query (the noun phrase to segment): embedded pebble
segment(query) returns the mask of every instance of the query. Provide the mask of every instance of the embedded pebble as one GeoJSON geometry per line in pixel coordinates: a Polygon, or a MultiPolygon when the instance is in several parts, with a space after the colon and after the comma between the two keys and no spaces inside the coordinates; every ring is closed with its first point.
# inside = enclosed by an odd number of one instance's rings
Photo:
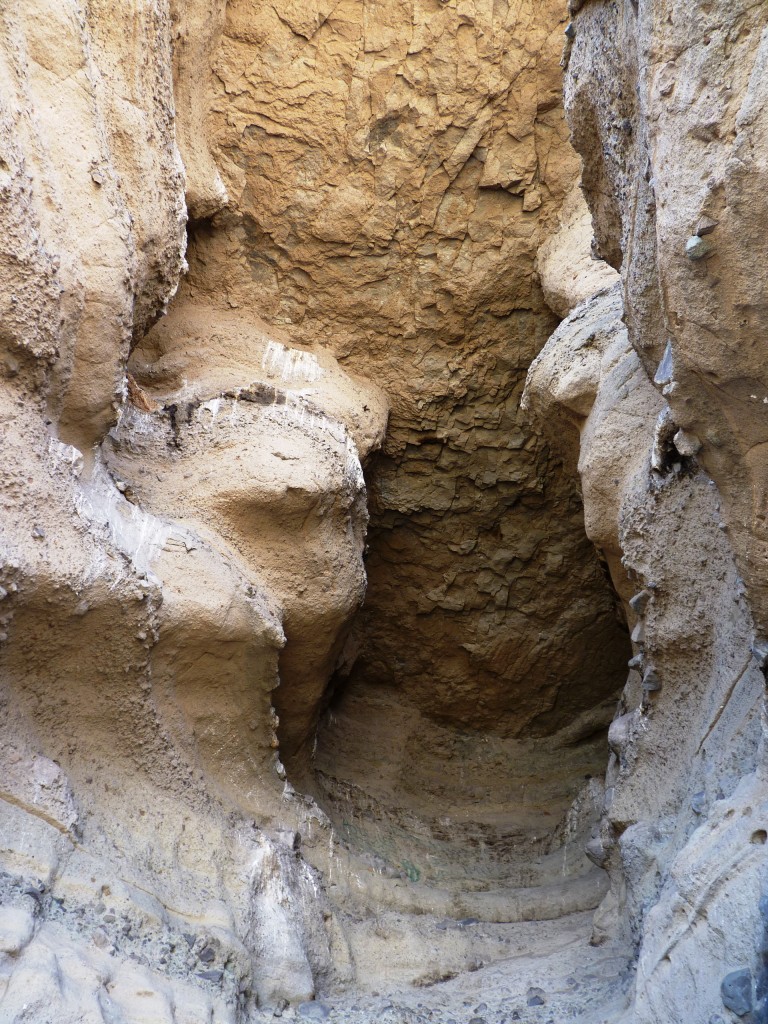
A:
{"type": "Polygon", "coordinates": [[[528,989],[527,996],[527,1006],[541,1006],[545,1005],[545,998],[546,994],[543,989],[536,987],[532,987],[528,989]]]}
{"type": "Polygon", "coordinates": [[[659,364],[654,377],[654,383],[661,386],[669,384],[672,380],[673,374],[673,356],[671,342],[668,341],[662,358],[659,364]]]}
{"type": "Polygon", "coordinates": [[[219,969],[212,969],[197,973],[197,977],[207,981],[217,983],[221,981],[223,976],[223,971],[219,969]]]}
{"type": "Polygon", "coordinates": [[[697,261],[703,259],[712,253],[714,246],[709,240],[698,235],[693,235],[688,238],[685,248],[685,253],[688,258],[693,261],[697,261]]]}
{"type": "Polygon", "coordinates": [[[693,457],[701,450],[701,442],[696,436],[681,429],[674,435],[673,442],[679,454],[685,457],[693,457]]]}
{"type": "Polygon", "coordinates": [[[706,795],[704,791],[695,793],[691,800],[691,808],[697,815],[701,815],[704,812],[706,804],[706,795]]]}
{"type": "Polygon", "coordinates": [[[697,236],[703,237],[713,232],[720,222],[717,221],[708,216],[704,215],[700,219],[697,224],[696,233],[697,236]]]}
{"type": "Polygon", "coordinates": [[[298,1009],[298,1013],[302,1016],[310,1019],[319,1020],[323,1020],[327,1018],[330,1012],[328,1007],[321,1002],[315,1001],[300,1003],[298,1009]]]}
{"type": "Polygon", "coordinates": [[[638,615],[641,615],[645,610],[652,596],[649,590],[642,590],[628,601],[630,606],[638,615]]]}
{"type": "Polygon", "coordinates": [[[724,1006],[738,1016],[742,1017],[751,1011],[753,1007],[752,978],[750,969],[745,968],[727,974],[721,984],[721,996],[724,1006]]]}
{"type": "Polygon", "coordinates": [[[662,688],[662,684],[657,672],[652,668],[648,668],[643,676],[642,685],[644,690],[649,693],[660,691],[662,688]]]}
{"type": "Polygon", "coordinates": [[[608,742],[609,746],[617,755],[621,754],[629,743],[632,732],[632,726],[636,720],[636,716],[635,712],[630,712],[613,720],[609,728],[608,735],[608,742]]]}
{"type": "Polygon", "coordinates": [[[14,956],[18,954],[27,944],[31,939],[34,929],[34,917],[28,909],[23,907],[7,906],[9,907],[0,907],[0,952],[14,956]]]}

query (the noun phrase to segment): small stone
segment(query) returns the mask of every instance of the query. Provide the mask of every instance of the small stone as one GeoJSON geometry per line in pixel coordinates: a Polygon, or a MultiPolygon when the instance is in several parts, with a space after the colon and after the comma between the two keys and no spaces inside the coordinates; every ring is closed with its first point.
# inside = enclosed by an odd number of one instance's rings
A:
{"type": "Polygon", "coordinates": [[[194,945],[196,940],[196,936],[191,933],[183,933],[183,937],[187,943],[188,947],[191,949],[194,945]]]}
{"type": "Polygon", "coordinates": [[[673,356],[671,342],[668,341],[662,358],[659,364],[654,377],[654,383],[661,386],[671,383],[673,376],[673,356]]]}
{"type": "Polygon", "coordinates": [[[209,981],[215,983],[219,983],[223,977],[223,971],[219,969],[213,969],[200,972],[196,975],[203,980],[209,981]]]}
{"type": "Polygon", "coordinates": [[[106,932],[100,928],[96,928],[92,934],[92,942],[99,948],[106,948],[109,944],[109,938],[106,932]]]}
{"type": "Polygon", "coordinates": [[[576,35],[576,30],[574,25],[571,21],[567,26],[564,32],[566,38],[570,39],[574,39],[576,35]]]}
{"type": "Polygon", "coordinates": [[[691,808],[695,814],[700,815],[704,812],[706,805],[706,795],[704,791],[695,793],[691,800],[691,808]]]}
{"type": "Polygon", "coordinates": [[[740,1017],[744,1016],[752,1010],[753,1006],[752,979],[751,971],[745,968],[730,973],[724,978],[721,984],[721,996],[724,1006],[740,1017]]]}
{"type": "Polygon", "coordinates": [[[115,483],[116,487],[121,493],[125,493],[127,489],[127,484],[121,480],[116,480],[115,483]]]}
{"type": "Polygon", "coordinates": [[[685,457],[692,457],[696,455],[701,448],[701,442],[696,436],[681,429],[674,435],[673,442],[678,452],[685,457]]]}
{"type": "Polygon", "coordinates": [[[114,913],[106,913],[103,918],[104,922],[110,924],[116,922],[116,917],[114,913]]]}
{"type": "Polygon", "coordinates": [[[45,532],[43,528],[37,525],[35,525],[32,530],[32,534],[33,538],[38,539],[42,539],[46,536],[45,532]]]}
{"type": "Polygon", "coordinates": [[[0,600],[4,600],[8,596],[8,592],[4,587],[0,586],[0,600]]]}
{"type": "Polygon", "coordinates": [[[632,643],[639,645],[644,643],[645,639],[645,628],[643,623],[640,620],[635,626],[632,632],[631,637],[632,643]]]}
{"type": "Polygon", "coordinates": [[[481,1014],[487,1011],[488,1007],[486,1003],[482,1002],[474,1009],[474,1014],[481,1014]]]}
{"type": "Polygon", "coordinates": [[[642,654],[638,653],[631,658],[628,662],[628,669],[641,669],[643,664],[644,659],[642,654]]]}
{"type": "Polygon", "coordinates": [[[706,239],[702,238],[698,235],[693,235],[688,238],[685,247],[685,253],[688,258],[693,261],[698,261],[707,257],[713,252],[714,247],[712,243],[706,239]]]}
{"type": "Polygon", "coordinates": [[[475,925],[479,923],[479,919],[472,917],[468,917],[458,921],[458,927],[463,928],[475,925]]]}
{"type": "Polygon", "coordinates": [[[751,652],[757,663],[759,668],[764,669],[768,664],[768,641],[756,640],[751,647],[751,652]]]}
{"type": "Polygon", "coordinates": [[[321,1002],[315,1001],[300,1003],[298,1009],[298,1013],[304,1017],[315,1020],[323,1020],[327,1018],[330,1012],[328,1007],[321,1002]]]}
{"type": "Polygon", "coordinates": [[[608,735],[608,743],[610,748],[619,756],[629,743],[635,717],[634,713],[629,713],[614,719],[609,728],[608,735]]]}
{"type": "Polygon", "coordinates": [[[704,215],[700,219],[697,225],[696,233],[699,237],[703,237],[712,233],[718,225],[718,221],[704,215]]]}
{"type": "Polygon", "coordinates": [[[607,858],[607,854],[603,845],[602,840],[598,837],[594,837],[585,845],[585,854],[592,863],[599,867],[603,867],[607,858]]]}
{"type": "Polygon", "coordinates": [[[662,688],[662,684],[657,672],[652,668],[646,669],[642,682],[643,689],[647,692],[659,692],[662,688]]]}
{"type": "Polygon", "coordinates": [[[629,601],[630,608],[639,615],[643,614],[652,596],[649,590],[643,590],[632,597],[629,601]]]}
{"type": "Polygon", "coordinates": [[[527,1006],[541,1006],[545,1005],[545,997],[546,993],[543,989],[536,987],[532,987],[528,989],[527,996],[527,1006]]]}
{"type": "Polygon", "coordinates": [[[199,960],[204,963],[212,963],[215,958],[215,951],[211,946],[206,946],[199,954],[199,960]]]}

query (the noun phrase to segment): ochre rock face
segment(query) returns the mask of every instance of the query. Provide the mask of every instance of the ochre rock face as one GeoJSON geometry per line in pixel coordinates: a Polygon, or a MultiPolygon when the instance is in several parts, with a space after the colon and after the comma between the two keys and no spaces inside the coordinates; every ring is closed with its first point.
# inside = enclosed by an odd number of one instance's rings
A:
{"type": "Polygon", "coordinates": [[[3,323],[2,358],[8,373],[25,377],[34,358],[51,368],[48,386],[35,397],[45,399],[63,437],[88,452],[112,422],[123,388],[122,365],[133,337],[140,337],[173,296],[183,264],[185,208],[183,168],[174,139],[170,17],[163,3],[130,3],[111,13],[109,4],[90,3],[86,14],[75,2],[21,3],[3,11],[2,112],[3,323]]]}
{"type": "Polygon", "coordinates": [[[558,222],[558,212],[578,172],[563,119],[559,60],[565,23],[560,4],[399,3],[371,6],[353,2],[280,5],[230,0],[216,53],[209,132],[231,205],[192,237],[188,290],[221,306],[252,307],[294,339],[327,347],[350,369],[383,386],[392,406],[384,450],[369,468],[368,594],[343,662],[351,687],[384,685],[428,715],[454,726],[511,735],[551,732],[609,693],[620,680],[626,644],[602,571],[581,530],[581,507],[574,478],[553,461],[518,409],[525,371],[556,322],[543,299],[535,271],[536,251],[558,222]]]}

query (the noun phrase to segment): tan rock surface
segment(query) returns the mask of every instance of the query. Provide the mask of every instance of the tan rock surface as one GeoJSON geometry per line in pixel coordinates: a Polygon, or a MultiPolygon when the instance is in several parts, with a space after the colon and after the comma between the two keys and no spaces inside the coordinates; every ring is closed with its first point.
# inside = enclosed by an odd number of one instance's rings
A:
{"type": "Polygon", "coordinates": [[[2,11],[0,377],[0,1021],[256,1024],[280,1014],[342,1022],[456,1020],[467,1010],[483,1021],[562,1019],[657,1024],[722,1014],[720,982],[729,971],[749,968],[762,999],[766,825],[762,727],[764,691],[763,267],[765,15],[759,5],[569,2],[566,99],[601,259],[595,259],[560,97],[564,10],[559,3],[315,0],[132,0],[124,5],[24,2],[2,11]]]}
{"type": "Polygon", "coordinates": [[[573,479],[562,477],[517,410],[525,371],[555,323],[536,281],[535,258],[577,173],[560,108],[559,60],[564,16],[559,4],[495,6],[422,2],[368,8],[355,3],[280,7],[236,0],[229,3],[217,56],[209,131],[232,205],[191,240],[188,289],[194,300],[256,310],[298,342],[328,346],[347,367],[384,387],[393,408],[383,455],[370,467],[371,513],[366,604],[344,658],[351,686],[386,685],[419,710],[454,726],[490,729],[509,735],[555,730],[589,705],[596,675],[605,680],[602,698],[620,677],[625,644],[599,567],[581,535],[579,502],[573,479]],[[587,645],[568,642],[575,634],[590,638],[587,645]]]}

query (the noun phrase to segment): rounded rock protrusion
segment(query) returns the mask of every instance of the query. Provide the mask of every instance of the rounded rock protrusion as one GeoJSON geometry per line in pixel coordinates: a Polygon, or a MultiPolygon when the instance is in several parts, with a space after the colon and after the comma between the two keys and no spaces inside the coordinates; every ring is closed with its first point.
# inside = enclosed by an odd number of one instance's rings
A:
{"type": "Polygon", "coordinates": [[[635,713],[633,712],[614,719],[609,728],[608,735],[608,744],[612,751],[620,756],[626,749],[630,741],[635,718],[635,713]]]}

